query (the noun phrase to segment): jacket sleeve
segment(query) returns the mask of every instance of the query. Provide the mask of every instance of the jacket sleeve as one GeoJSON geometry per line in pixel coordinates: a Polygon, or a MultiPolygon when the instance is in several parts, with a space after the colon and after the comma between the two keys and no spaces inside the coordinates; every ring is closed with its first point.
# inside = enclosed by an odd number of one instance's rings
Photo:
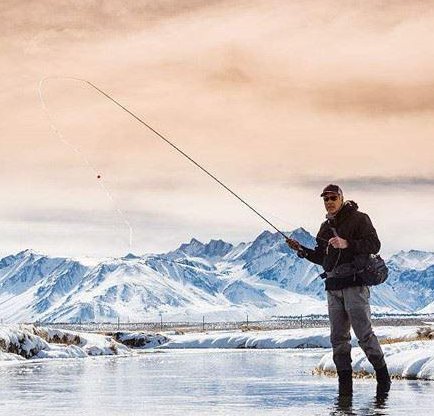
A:
{"type": "Polygon", "coordinates": [[[357,228],[356,238],[347,240],[350,248],[351,247],[355,254],[375,254],[379,252],[381,245],[375,229],[368,215],[362,213],[362,215],[357,228]]]}
{"type": "Polygon", "coordinates": [[[322,266],[326,252],[327,243],[321,239],[317,235],[316,242],[317,242],[316,247],[312,249],[302,246],[302,250],[298,251],[298,256],[302,258],[306,258],[307,260],[311,262],[322,266]]]}

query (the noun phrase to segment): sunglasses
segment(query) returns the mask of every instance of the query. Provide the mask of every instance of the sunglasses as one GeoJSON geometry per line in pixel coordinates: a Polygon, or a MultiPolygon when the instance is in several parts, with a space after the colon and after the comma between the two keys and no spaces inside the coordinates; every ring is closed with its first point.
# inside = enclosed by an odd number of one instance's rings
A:
{"type": "Polygon", "coordinates": [[[324,202],[328,202],[329,200],[333,201],[337,201],[338,200],[338,196],[334,195],[332,196],[324,196],[323,198],[324,202]]]}

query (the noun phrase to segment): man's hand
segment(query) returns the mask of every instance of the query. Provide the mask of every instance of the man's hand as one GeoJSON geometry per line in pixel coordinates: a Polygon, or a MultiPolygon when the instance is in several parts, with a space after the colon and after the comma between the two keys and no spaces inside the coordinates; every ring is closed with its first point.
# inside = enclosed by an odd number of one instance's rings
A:
{"type": "Polygon", "coordinates": [[[286,242],[288,246],[292,249],[296,251],[300,251],[302,248],[299,242],[293,239],[287,238],[286,237],[286,242]]]}
{"type": "Polygon", "coordinates": [[[335,248],[342,249],[344,249],[348,247],[349,246],[348,241],[340,237],[333,237],[327,242],[335,248]]]}

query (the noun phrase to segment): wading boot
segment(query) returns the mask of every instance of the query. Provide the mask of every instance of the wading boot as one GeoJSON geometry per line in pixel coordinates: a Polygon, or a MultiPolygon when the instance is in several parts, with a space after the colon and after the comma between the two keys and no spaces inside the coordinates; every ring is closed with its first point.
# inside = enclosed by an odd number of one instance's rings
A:
{"type": "Polygon", "coordinates": [[[338,371],[339,391],[339,396],[351,396],[353,392],[352,370],[341,370],[343,371],[338,371]]]}
{"type": "Polygon", "coordinates": [[[388,393],[390,389],[391,385],[391,381],[389,373],[386,365],[380,369],[376,369],[377,389],[377,394],[383,395],[388,393]]]}

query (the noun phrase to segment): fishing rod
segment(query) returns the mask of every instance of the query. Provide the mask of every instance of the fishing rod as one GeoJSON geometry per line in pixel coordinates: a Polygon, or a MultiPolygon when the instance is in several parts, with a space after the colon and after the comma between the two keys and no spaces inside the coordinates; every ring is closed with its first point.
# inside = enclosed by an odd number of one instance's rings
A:
{"type": "Polygon", "coordinates": [[[40,88],[41,90],[42,83],[50,79],[67,79],[82,82],[88,85],[131,116],[169,145],[176,151],[184,157],[216,182],[222,187],[236,198],[258,216],[283,237],[288,240],[287,236],[269,220],[224,183],[195,160],[161,133],[154,128],[137,115],[123,105],[109,94],[88,80],[72,77],[48,77],[40,80],[40,88]]]}
{"type": "Polygon", "coordinates": [[[155,134],[169,145],[179,153],[186,158],[193,164],[200,169],[230,193],[251,210],[286,239],[287,239],[286,235],[254,208],[230,188],[226,185],[219,179],[205,168],[197,162],[190,156],[177,146],[170,140],[147,123],[108,94],[90,82],[86,81],[88,84],[111,101],[129,114],[155,134]]]}
{"type": "Polygon", "coordinates": [[[67,78],[85,83],[129,114],[140,123],[147,128],[193,164],[200,169],[240,201],[286,239],[288,239],[286,235],[272,223],[241,197],[219,179],[191,157],[166,137],[150,125],[103,90],[91,82],[84,79],[67,77],[67,78]]]}

